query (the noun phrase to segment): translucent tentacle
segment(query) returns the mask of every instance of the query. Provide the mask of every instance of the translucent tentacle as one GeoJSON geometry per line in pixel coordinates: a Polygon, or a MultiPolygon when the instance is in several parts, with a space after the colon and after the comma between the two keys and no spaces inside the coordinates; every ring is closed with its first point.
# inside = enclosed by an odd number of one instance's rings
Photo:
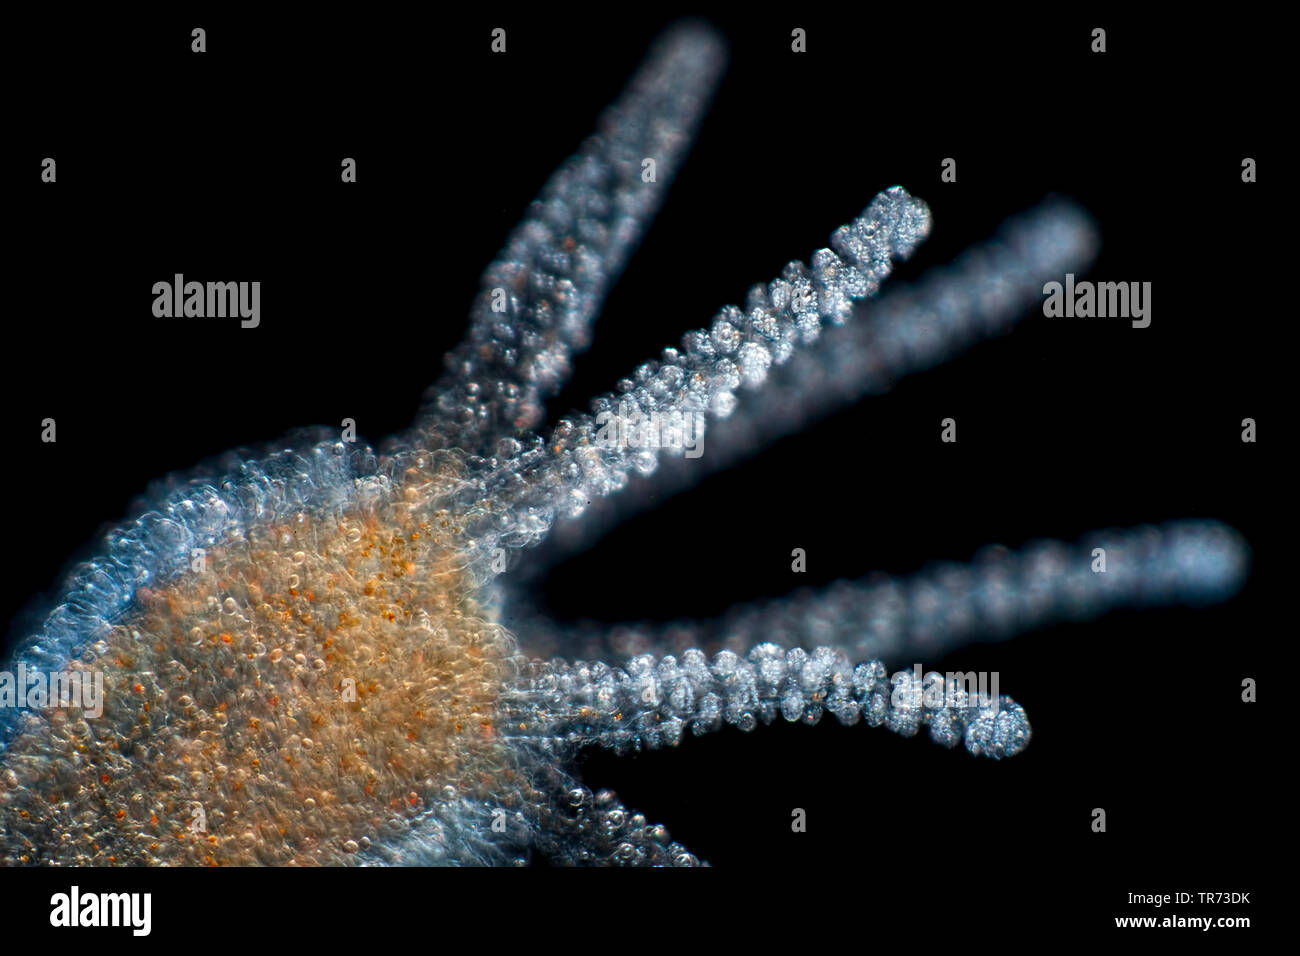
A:
{"type": "Polygon", "coordinates": [[[424,442],[489,454],[496,439],[517,429],[536,427],[543,415],[542,402],[569,376],[571,355],[589,345],[591,329],[607,291],[647,229],[687,151],[695,129],[719,79],[724,57],[722,40],[700,23],[683,23],[660,38],[620,98],[602,116],[596,133],[556,172],[483,277],[466,339],[446,357],[446,374],[431,391],[417,427],[424,442]],[[655,163],[653,180],[643,177],[645,159],[655,163]]]}
{"type": "Polygon", "coordinates": [[[904,579],[877,574],[816,590],[806,589],[775,601],[738,605],[715,620],[601,626],[578,624],[564,630],[529,617],[514,624],[533,646],[555,647],[571,654],[679,654],[689,647],[742,652],[761,643],[842,647],[858,659],[876,657],[891,661],[931,660],[970,642],[1007,638],[1061,621],[1092,619],[1116,608],[1211,603],[1231,597],[1244,582],[1250,559],[1248,546],[1234,529],[1214,521],[1188,520],[1153,526],[1093,532],[1076,543],[1040,540],[1014,553],[1001,545],[985,548],[970,565],[942,562],[904,579]]]}
{"type": "Polygon", "coordinates": [[[615,493],[626,486],[630,472],[652,473],[663,453],[686,454],[694,437],[702,436],[706,416],[725,417],[736,407],[735,389],[762,384],[772,367],[785,364],[797,348],[817,341],[824,324],[837,325],[849,318],[855,300],[874,294],[896,260],[907,258],[930,231],[929,207],[897,185],[879,194],[859,218],[835,231],[830,242],[840,254],[825,248],[814,254],[811,267],[794,261],[760,294],[751,294],[749,312],[726,306],[709,328],[686,333],[680,349],[665,349],[660,360],[645,363],[613,393],[592,401],[592,412],[562,419],[547,441],[524,451],[508,475],[501,471],[502,494],[540,530],[532,541],[519,537],[517,544],[533,544],[548,530],[554,515],[578,515],[592,499],[615,493]]]}
{"type": "MultiPolygon", "coordinates": [[[[933,367],[979,341],[1008,331],[1041,300],[1043,284],[1068,272],[1084,273],[1100,244],[1096,228],[1083,209],[1061,198],[1051,198],[1004,223],[995,237],[968,249],[946,267],[929,272],[914,285],[892,286],[877,299],[857,304],[851,322],[828,330],[811,347],[796,351],[785,366],[775,367],[760,388],[744,396],[730,415],[711,424],[699,457],[665,456],[651,475],[629,474],[628,493],[593,499],[577,518],[558,520],[550,536],[521,569],[520,583],[537,579],[569,555],[587,548],[610,528],[646,507],[646,502],[660,502],[700,481],[703,476],[732,466],[784,436],[796,433],[815,421],[866,396],[886,391],[904,376],[933,367]]],[[[761,303],[762,287],[756,287],[752,300],[761,303]]]]}
{"type": "Polygon", "coordinates": [[[1019,753],[1030,741],[1031,728],[1022,708],[1009,698],[984,689],[984,696],[964,684],[945,687],[940,675],[928,675],[918,682],[915,673],[901,670],[890,677],[879,659],[853,665],[844,651],[821,647],[809,653],[800,648],[784,649],[769,643],[752,648],[745,656],[722,650],[711,661],[698,649],[687,650],[681,657],[642,655],[629,660],[625,669],[602,663],[539,662],[517,691],[518,719],[510,733],[558,740],[576,746],[598,745],[621,752],[678,745],[687,729],[698,736],[730,724],[746,732],[777,717],[816,725],[827,712],[846,725],[884,726],[903,736],[914,736],[924,727],[932,740],[950,748],[963,741],[969,753],[999,758],[1019,753]]]}

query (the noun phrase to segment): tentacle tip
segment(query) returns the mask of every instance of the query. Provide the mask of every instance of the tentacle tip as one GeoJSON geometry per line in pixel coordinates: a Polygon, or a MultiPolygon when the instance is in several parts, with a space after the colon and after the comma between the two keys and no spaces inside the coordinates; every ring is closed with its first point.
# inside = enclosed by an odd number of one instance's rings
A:
{"type": "Polygon", "coordinates": [[[901,185],[894,185],[881,194],[892,207],[893,225],[892,238],[890,243],[892,255],[901,261],[907,259],[930,234],[933,224],[932,213],[927,203],[911,194],[901,185]]]}
{"type": "Polygon", "coordinates": [[[964,737],[966,750],[973,755],[1001,759],[1019,754],[1027,747],[1032,737],[1032,728],[1023,708],[1011,698],[1004,695],[999,698],[996,707],[981,707],[968,725],[964,737]]]}

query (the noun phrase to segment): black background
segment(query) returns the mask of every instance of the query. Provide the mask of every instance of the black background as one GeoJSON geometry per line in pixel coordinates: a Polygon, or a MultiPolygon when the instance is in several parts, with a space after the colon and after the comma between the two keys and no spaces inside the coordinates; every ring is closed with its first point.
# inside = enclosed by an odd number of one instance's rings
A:
{"type": "MultiPolygon", "coordinates": [[[[1182,915],[1248,915],[1262,925],[1265,864],[1277,842],[1278,749],[1267,739],[1278,675],[1280,539],[1290,516],[1280,372],[1294,307],[1282,308],[1282,251],[1268,236],[1282,206],[1280,163],[1270,163],[1280,104],[1267,25],[1141,23],[1115,14],[963,17],[855,9],[710,15],[731,43],[729,72],[665,207],[604,308],[594,344],[551,409],[553,418],[597,393],[795,259],[805,259],[880,190],[899,182],[932,205],[934,234],[893,282],[944,262],[1050,191],[1072,196],[1096,216],[1105,243],[1093,277],[1153,283],[1152,326],[1030,318],[1017,329],[651,509],[551,574],[542,597],[555,617],[607,620],[709,616],[732,604],[878,569],[904,575],[933,559],[968,560],[978,547],[1184,517],[1213,517],[1238,527],[1254,548],[1253,577],[1240,597],[1214,609],[1124,613],[965,650],[932,666],[1000,671],[1002,689],[1027,707],[1036,736],[1026,753],[1000,764],[860,727],[784,725],[687,740],[680,748],[627,759],[593,752],[582,769],[590,787],[608,786],[718,868],[705,884],[598,884],[556,874],[398,878],[336,873],[302,876],[304,888],[408,907],[429,894],[483,917],[524,902],[573,917],[644,891],[707,911],[715,902],[746,923],[803,919],[796,904],[828,897],[864,923],[848,940],[897,922],[906,931],[991,933],[1006,923],[1072,933],[1113,928],[1112,916],[1155,913],[1126,904],[1128,892],[1252,890],[1250,907],[1177,907],[1182,915]],[[1240,681],[1250,675],[1264,687],[1260,704],[1240,703],[1240,681]],[[1108,53],[1088,52],[1092,27],[1108,28],[1108,53]],[[809,573],[794,579],[790,548],[807,549],[809,573]],[[959,420],[957,445],[938,441],[943,417],[959,420]],[[1260,183],[1240,182],[1244,156],[1259,160],[1260,183]],[[790,53],[791,27],[808,30],[808,53],[790,53]],[[1240,442],[1243,417],[1259,421],[1259,443],[1240,442]],[[939,182],[941,159],[957,158],[958,182],[939,182]],[[1107,809],[1108,833],[1090,831],[1092,808],[1107,809]],[[807,810],[808,833],[791,833],[793,807],[807,810]]],[[[498,8],[462,14],[300,14],[284,22],[203,14],[15,23],[10,39],[12,108],[5,169],[9,270],[3,397],[10,425],[3,616],[16,640],[46,611],[71,557],[84,557],[153,479],[228,448],[351,417],[371,443],[406,425],[463,328],[479,275],[556,165],[577,147],[672,13],[662,9],[522,14],[498,8]],[[155,320],[150,287],[173,275],[262,281],[262,326],[155,320]],[[39,183],[42,157],[57,158],[58,184],[39,183]],[[494,26],[508,29],[508,54],[488,52],[494,26]],[[358,183],[339,182],[341,157],[357,158],[358,183]],[[208,53],[190,53],[191,27],[207,28],[208,53]],[[58,420],[58,444],[39,441],[44,417],[58,420]]],[[[228,892],[234,877],[99,874],[82,887],[154,889],[155,939],[189,925],[160,894],[228,892]]],[[[10,903],[47,909],[46,881],[11,882],[10,903]]],[[[240,873],[238,887],[257,896],[297,877],[240,873]]],[[[239,917],[260,933],[278,928],[274,914],[256,910],[239,917]]],[[[809,942],[839,931],[808,916],[809,942]]],[[[293,932],[331,931],[310,919],[293,932]]]]}

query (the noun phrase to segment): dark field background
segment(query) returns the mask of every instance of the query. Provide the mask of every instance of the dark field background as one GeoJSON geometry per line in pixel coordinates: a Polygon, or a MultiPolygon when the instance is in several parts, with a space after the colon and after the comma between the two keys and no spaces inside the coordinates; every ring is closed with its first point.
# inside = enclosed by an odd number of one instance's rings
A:
{"type": "MultiPolygon", "coordinates": [[[[1034,744],[1003,764],[861,727],[783,725],[688,739],[679,749],[627,758],[592,752],[582,771],[589,786],[611,788],[717,868],[711,876],[527,874],[77,874],[83,888],[154,890],[154,941],[192,932],[210,893],[266,899],[292,885],[312,907],[287,933],[322,936],[368,921],[363,906],[416,907],[490,928],[518,911],[571,923],[592,912],[647,919],[652,933],[671,931],[670,915],[765,928],[804,922],[803,944],[863,938],[889,926],[937,940],[1022,926],[1043,935],[1115,932],[1112,916],[1155,913],[1126,904],[1128,892],[1252,891],[1249,907],[1173,907],[1179,915],[1247,915],[1267,925],[1266,866],[1280,849],[1279,649],[1291,636],[1280,609],[1294,484],[1281,453],[1293,436],[1281,401],[1292,311],[1273,225],[1285,203],[1275,139],[1280,97],[1267,27],[1141,22],[1116,14],[965,18],[856,8],[710,16],[732,44],[729,72],[662,213],[608,301],[572,383],[551,405],[552,419],[597,393],[795,259],[805,259],[880,190],[899,182],[932,205],[934,233],[895,281],[944,262],[1050,191],[1072,196],[1097,218],[1104,243],[1092,279],[1153,282],[1152,326],[1030,318],[1017,329],[651,509],[551,574],[542,598],[555,617],[607,620],[709,616],[731,604],[879,570],[905,575],[933,559],[968,560],[979,547],[1192,516],[1225,520],[1250,540],[1255,568],[1243,594],[1216,608],[1123,613],[964,650],[931,666],[995,671],[1034,722],[1034,744]],[[790,574],[790,548],[808,550],[809,574],[790,574]],[[1240,703],[1241,679],[1259,680],[1261,703],[1240,703]],[[958,444],[938,442],[940,419],[958,419],[958,444]],[[1092,27],[1108,28],[1108,53],[1088,52],[1092,27]],[[808,29],[808,54],[789,53],[792,27],[808,29]],[[1258,159],[1260,183],[1240,182],[1244,156],[1258,159]],[[1258,420],[1259,443],[1239,441],[1242,418],[1258,420]],[[957,158],[958,182],[940,183],[940,160],[957,158]],[[1091,808],[1107,809],[1108,833],[1090,832],[1091,808]],[[790,832],[791,808],[807,810],[808,833],[790,832]]],[[[3,401],[10,420],[3,613],[13,641],[46,610],[70,558],[83,556],[151,480],[233,446],[351,417],[371,443],[406,425],[464,326],[478,277],[552,170],[577,147],[673,11],[589,14],[482,11],[401,17],[299,14],[284,22],[191,13],[131,21],[35,19],[9,35],[12,100],[5,174],[9,300],[3,401]],[[262,281],[262,326],[155,320],[150,286],[172,275],[262,281]],[[358,184],[338,183],[341,157],[358,159],[358,184]],[[508,54],[487,52],[492,27],[508,29],[508,54]],[[57,158],[58,185],[39,183],[40,159],[57,158]],[[191,27],[208,29],[208,53],[189,53],[191,27]],[[59,443],[41,444],[39,421],[57,418],[59,443]]],[[[70,874],[3,875],[10,905],[40,917],[70,874]]],[[[281,929],[279,913],[255,906],[239,916],[242,939],[281,929]]]]}

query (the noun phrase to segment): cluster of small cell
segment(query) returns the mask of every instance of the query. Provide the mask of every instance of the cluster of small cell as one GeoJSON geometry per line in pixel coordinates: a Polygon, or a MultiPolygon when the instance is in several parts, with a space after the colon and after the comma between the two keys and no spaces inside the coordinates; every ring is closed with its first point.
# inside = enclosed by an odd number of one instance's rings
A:
{"type": "Polygon", "coordinates": [[[449,789],[484,801],[515,791],[520,775],[498,727],[502,690],[517,668],[515,641],[477,605],[477,588],[465,572],[458,524],[451,513],[426,510],[436,488],[451,482],[430,464],[430,471],[409,473],[398,492],[332,515],[304,511],[232,532],[225,543],[208,549],[186,573],[137,590],[133,604],[77,662],[78,669],[103,673],[103,714],[93,718],[77,708],[27,711],[6,750],[0,801],[4,857],[14,863],[291,864],[346,862],[373,845],[398,838],[449,789]]]}
{"type": "Polygon", "coordinates": [[[965,685],[926,695],[925,686],[944,676],[900,671],[889,677],[881,660],[852,664],[844,651],[821,646],[810,653],[801,648],[785,649],[771,643],[756,646],[743,656],[724,650],[710,659],[694,648],[680,656],[637,655],[620,668],[603,663],[553,661],[533,664],[517,692],[507,733],[581,745],[598,744],[620,753],[680,744],[685,732],[705,734],[729,724],[745,732],[777,719],[815,725],[828,713],[845,725],[883,726],[905,737],[927,727],[932,740],[950,748],[963,741],[971,753],[999,758],[1020,752],[1029,742],[1031,730],[1022,708],[1008,697],[974,694],[965,685]]]}

